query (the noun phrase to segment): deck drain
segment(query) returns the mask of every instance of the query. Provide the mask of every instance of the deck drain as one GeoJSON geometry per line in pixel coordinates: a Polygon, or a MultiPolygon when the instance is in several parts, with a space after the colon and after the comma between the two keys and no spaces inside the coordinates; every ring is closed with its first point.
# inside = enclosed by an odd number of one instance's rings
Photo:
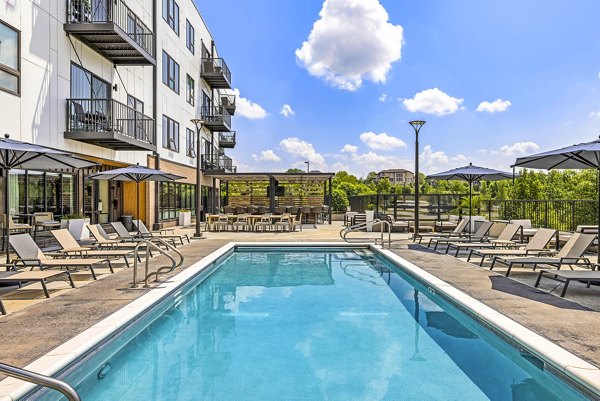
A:
{"type": "Polygon", "coordinates": [[[111,364],[109,363],[105,363],[100,369],[97,375],[98,380],[100,380],[104,379],[111,369],[111,364]]]}

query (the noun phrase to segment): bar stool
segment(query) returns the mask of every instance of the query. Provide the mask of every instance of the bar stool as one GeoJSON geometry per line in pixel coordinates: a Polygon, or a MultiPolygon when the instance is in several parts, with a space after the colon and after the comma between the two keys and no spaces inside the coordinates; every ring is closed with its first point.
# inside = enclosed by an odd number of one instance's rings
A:
{"type": "Polygon", "coordinates": [[[236,214],[243,214],[247,213],[247,208],[243,206],[237,206],[236,209],[236,214]]]}

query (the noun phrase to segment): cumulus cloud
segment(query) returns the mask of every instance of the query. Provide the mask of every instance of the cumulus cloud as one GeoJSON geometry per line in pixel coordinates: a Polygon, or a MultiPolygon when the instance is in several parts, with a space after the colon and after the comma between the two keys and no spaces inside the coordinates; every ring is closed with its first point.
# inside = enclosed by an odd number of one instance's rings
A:
{"type": "Polygon", "coordinates": [[[500,153],[506,156],[513,156],[518,154],[522,154],[529,153],[539,150],[540,146],[535,143],[530,141],[528,142],[517,142],[511,145],[505,145],[500,148],[500,153]]]}
{"type": "Polygon", "coordinates": [[[365,132],[360,135],[360,140],[364,143],[370,148],[376,150],[390,150],[401,147],[407,147],[406,143],[400,139],[389,135],[385,133],[376,134],[372,132],[365,132]]]}
{"type": "Polygon", "coordinates": [[[403,103],[407,110],[411,112],[418,112],[440,116],[451,114],[457,111],[463,100],[462,98],[455,98],[443,92],[436,87],[436,88],[424,90],[418,93],[411,99],[404,99],[403,103]]]}
{"type": "Polygon", "coordinates": [[[384,102],[389,98],[387,94],[384,93],[380,95],[379,100],[380,102],[384,102]]]}
{"type": "Polygon", "coordinates": [[[295,114],[295,112],[294,112],[289,104],[284,104],[282,107],[281,111],[280,109],[280,114],[281,114],[285,117],[294,116],[295,114]]]}
{"type": "Polygon", "coordinates": [[[310,143],[302,140],[296,137],[290,137],[282,140],[279,145],[280,145],[281,149],[295,157],[300,157],[310,162],[312,167],[319,170],[326,170],[327,165],[323,156],[315,150],[314,146],[310,143]]]}
{"type": "Polygon", "coordinates": [[[506,111],[511,105],[511,102],[508,100],[503,100],[499,98],[492,102],[482,101],[478,106],[476,110],[478,112],[490,112],[488,113],[502,112],[506,111]]]}
{"type": "Polygon", "coordinates": [[[346,144],[341,150],[342,153],[355,153],[358,151],[358,147],[354,145],[346,144]]]}
{"type": "Polygon", "coordinates": [[[433,151],[431,145],[426,145],[423,150],[419,157],[419,159],[423,166],[426,171],[431,172],[437,170],[441,167],[448,164],[449,159],[444,151],[433,151]]]}
{"type": "Polygon", "coordinates": [[[590,117],[600,117],[600,111],[595,111],[597,112],[590,112],[590,117]]]}
{"type": "Polygon", "coordinates": [[[268,150],[261,151],[259,155],[253,154],[252,153],[252,158],[256,161],[266,161],[277,162],[281,161],[281,157],[276,154],[275,153],[272,149],[268,149],[268,150]]]}
{"type": "Polygon", "coordinates": [[[308,71],[311,75],[321,78],[338,88],[353,91],[361,87],[364,78],[380,84],[385,82],[392,63],[400,59],[403,42],[403,26],[390,24],[388,13],[378,0],[325,0],[319,14],[320,18],[314,23],[308,38],[295,53],[298,60],[308,71]]]}
{"type": "Polygon", "coordinates": [[[467,162],[468,159],[465,155],[461,154],[457,154],[457,155],[451,158],[452,163],[453,162],[462,163],[467,162]]]}
{"type": "Polygon", "coordinates": [[[241,97],[239,89],[235,88],[233,91],[236,96],[236,116],[244,117],[250,119],[262,119],[266,117],[267,113],[265,109],[258,104],[251,101],[243,97],[241,97]]]}

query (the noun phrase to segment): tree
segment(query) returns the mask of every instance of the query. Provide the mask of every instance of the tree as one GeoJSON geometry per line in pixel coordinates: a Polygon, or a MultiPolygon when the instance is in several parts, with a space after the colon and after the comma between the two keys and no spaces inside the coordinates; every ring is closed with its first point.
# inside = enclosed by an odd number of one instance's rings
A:
{"type": "Polygon", "coordinates": [[[301,169],[297,168],[288,168],[290,169],[286,170],[286,173],[304,173],[305,171],[301,169]]]}
{"type": "Polygon", "coordinates": [[[337,188],[332,190],[332,210],[338,212],[342,212],[346,211],[348,206],[349,206],[349,202],[348,198],[346,194],[343,190],[337,188]]]}
{"type": "Polygon", "coordinates": [[[376,186],[376,192],[382,194],[387,194],[391,193],[391,184],[388,178],[382,178],[377,181],[376,186]]]}
{"type": "Polygon", "coordinates": [[[377,172],[371,171],[373,172],[369,172],[367,176],[364,180],[364,183],[369,184],[373,183],[373,182],[377,181],[377,172]]]}

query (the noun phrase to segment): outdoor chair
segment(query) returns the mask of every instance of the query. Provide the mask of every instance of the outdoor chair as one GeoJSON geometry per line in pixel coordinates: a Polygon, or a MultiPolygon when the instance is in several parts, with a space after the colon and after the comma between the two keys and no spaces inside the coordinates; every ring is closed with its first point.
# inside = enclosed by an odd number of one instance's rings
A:
{"type": "Polygon", "coordinates": [[[110,223],[113,228],[117,234],[119,239],[126,242],[132,242],[137,241],[138,243],[141,239],[141,238],[133,236],[127,229],[122,222],[118,221],[120,222],[112,222],[110,223]]]}
{"type": "Polygon", "coordinates": [[[178,240],[184,246],[184,238],[190,244],[190,240],[188,234],[180,234],[182,235],[174,234],[165,234],[158,232],[150,232],[145,225],[142,220],[133,220],[134,223],[138,229],[141,236],[146,239],[151,238],[158,238],[172,241],[174,246],[176,246],[176,240],[178,240]]]}
{"type": "Polygon", "coordinates": [[[257,206],[256,214],[257,213],[261,215],[266,213],[266,207],[262,205],[261,205],[257,206]]]}
{"type": "Polygon", "coordinates": [[[90,257],[110,258],[123,259],[127,267],[130,267],[128,257],[133,257],[134,253],[132,249],[128,250],[121,250],[117,249],[105,250],[92,249],[89,247],[81,247],[79,244],[67,229],[60,229],[58,230],[52,230],[51,233],[55,238],[61,247],[60,252],[70,257],[75,256],[87,258],[90,257]]]}
{"type": "Polygon", "coordinates": [[[229,219],[227,215],[219,215],[217,221],[213,224],[213,228],[217,231],[221,231],[222,228],[225,231],[227,231],[229,227],[230,224],[229,219]]]}
{"type": "MultiPolygon", "coordinates": [[[[46,297],[50,299],[50,295],[47,286],[48,279],[61,278],[66,278],[72,288],[76,288],[69,271],[60,271],[56,272],[44,271],[22,271],[14,270],[0,273],[0,283],[16,283],[21,289],[23,283],[34,282],[39,282],[46,297]]],[[[7,313],[4,309],[0,299],[0,313],[5,314],[7,313]]]]}
{"type": "Polygon", "coordinates": [[[224,206],[223,209],[224,213],[228,214],[232,214],[235,213],[236,209],[232,206],[224,206]]]}
{"type": "Polygon", "coordinates": [[[454,228],[452,232],[444,233],[419,233],[415,234],[413,241],[416,242],[417,238],[419,239],[419,244],[421,244],[424,238],[431,238],[428,245],[429,247],[431,243],[431,239],[438,238],[459,237],[463,235],[469,235],[465,232],[470,219],[467,217],[461,220],[458,225],[454,228]]]}
{"type": "Polygon", "coordinates": [[[273,224],[274,230],[277,232],[280,228],[283,233],[287,227],[287,230],[291,232],[295,230],[295,224],[293,218],[290,213],[286,213],[282,215],[281,214],[280,220],[273,224]]]}
{"type": "MultiPolygon", "coordinates": [[[[139,244],[135,242],[123,242],[119,239],[110,238],[100,224],[90,225],[92,224],[86,226],[90,233],[95,240],[94,245],[102,249],[123,249],[121,250],[134,249],[139,244]]],[[[149,255],[152,256],[151,250],[149,255]]]]}
{"type": "Polygon", "coordinates": [[[275,210],[275,214],[281,215],[280,214],[286,213],[286,207],[284,206],[276,206],[274,212],[275,210]]]}
{"type": "Polygon", "coordinates": [[[254,231],[259,231],[259,229],[264,232],[268,229],[272,229],[273,225],[270,213],[266,213],[261,216],[261,217],[259,221],[255,222],[254,227],[254,231]]]}
{"type": "Polygon", "coordinates": [[[394,215],[381,215],[378,217],[382,220],[385,220],[390,224],[392,232],[399,231],[408,231],[409,224],[408,221],[402,220],[395,220],[393,216],[394,215]]]}
{"type": "Polygon", "coordinates": [[[457,242],[449,242],[446,251],[447,254],[452,247],[456,249],[455,257],[457,257],[460,251],[464,249],[474,249],[491,248],[514,247],[518,244],[512,240],[520,228],[520,226],[516,224],[507,224],[497,238],[489,238],[484,242],[473,242],[469,243],[457,242]]]}
{"type": "Polygon", "coordinates": [[[258,212],[258,207],[253,205],[252,205],[248,207],[248,213],[252,215],[253,214],[259,213],[258,212]]]}
{"type": "Polygon", "coordinates": [[[300,212],[302,215],[303,221],[301,222],[305,223],[308,223],[310,218],[311,212],[311,207],[309,206],[304,206],[300,208],[300,212]]]}
{"type": "Polygon", "coordinates": [[[547,248],[548,245],[557,232],[556,230],[544,228],[540,228],[527,244],[518,248],[490,249],[471,249],[467,261],[468,263],[474,255],[482,257],[478,266],[482,266],[486,257],[491,258],[498,256],[525,256],[551,252],[547,248]]]}
{"type": "Polygon", "coordinates": [[[236,214],[243,214],[247,213],[247,209],[249,208],[242,206],[238,206],[235,208],[236,214]]]}
{"type": "Polygon", "coordinates": [[[60,228],[61,224],[59,221],[54,220],[54,216],[53,212],[37,212],[33,214],[34,238],[34,240],[37,236],[38,229],[40,228],[44,231],[51,229],[60,228]]]}
{"type": "Polygon", "coordinates": [[[587,266],[591,266],[589,259],[583,256],[584,253],[596,238],[596,234],[587,234],[575,233],[555,256],[525,257],[509,257],[495,256],[491,262],[490,271],[498,264],[503,264],[508,266],[505,276],[509,276],[511,270],[514,265],[520,265],[524,267],[527,265],[532,266],[534,271],[539,264],[556,266],[559,270],[562,265],[577,265],[582,263],[587,266]]]}
{"type": "Polygon", "coordinates": [[[600,271],[594,270],[569,270],[565,271],[561,270],[550,270],[542,269],[539,273],[536,282],[534,286],[538,288],[542,275],[550,279],[564,284],[563,288],[560,295],[561,297],[565,296],[567,289],[571,281],[581,281],[587,283],[586,287],[589,288],[592,282],[600,282],[600,271]]]}
{"type": "Polygon", "coordinates": [[[104,258],[100,259],[90,258],[83,259],[63,258],[51,258],[42,252],[33,239],[29,234],[18,234],[10,237],[10,244],[17,254],[18,258],[14,262],[18,266],[32,267],[30,268],[38,267],[42,270],[49,268],[64,267],[68,271],[70,267],[78,268],[76,267],[88,268],[90,271],[94,280],[97,279],[94,269],[95,265],[107,263],[111,273],[114,273],[110,260],[104,258]]]}
{"type": "Polygon", "coordinates": [[[251,229],[251,225],[249,221],[249,218],[247,214],[242,214],[237,216],[237,220],[232,223],[232,230],[239,231],[241,227],[243,231],[249,230],[251,229]]]}
{"type": "Polygon", "coordinates": [[[450,242],[483,242],[487,237],[489,231],[494,223],[493,222],[485,221],[478,228],[473,235],[453,237],[441,238],[434,238],[430,239],[428,246],[434,243],[434,252],[440,244],[446,244],[447,249],[450,242]]]}

